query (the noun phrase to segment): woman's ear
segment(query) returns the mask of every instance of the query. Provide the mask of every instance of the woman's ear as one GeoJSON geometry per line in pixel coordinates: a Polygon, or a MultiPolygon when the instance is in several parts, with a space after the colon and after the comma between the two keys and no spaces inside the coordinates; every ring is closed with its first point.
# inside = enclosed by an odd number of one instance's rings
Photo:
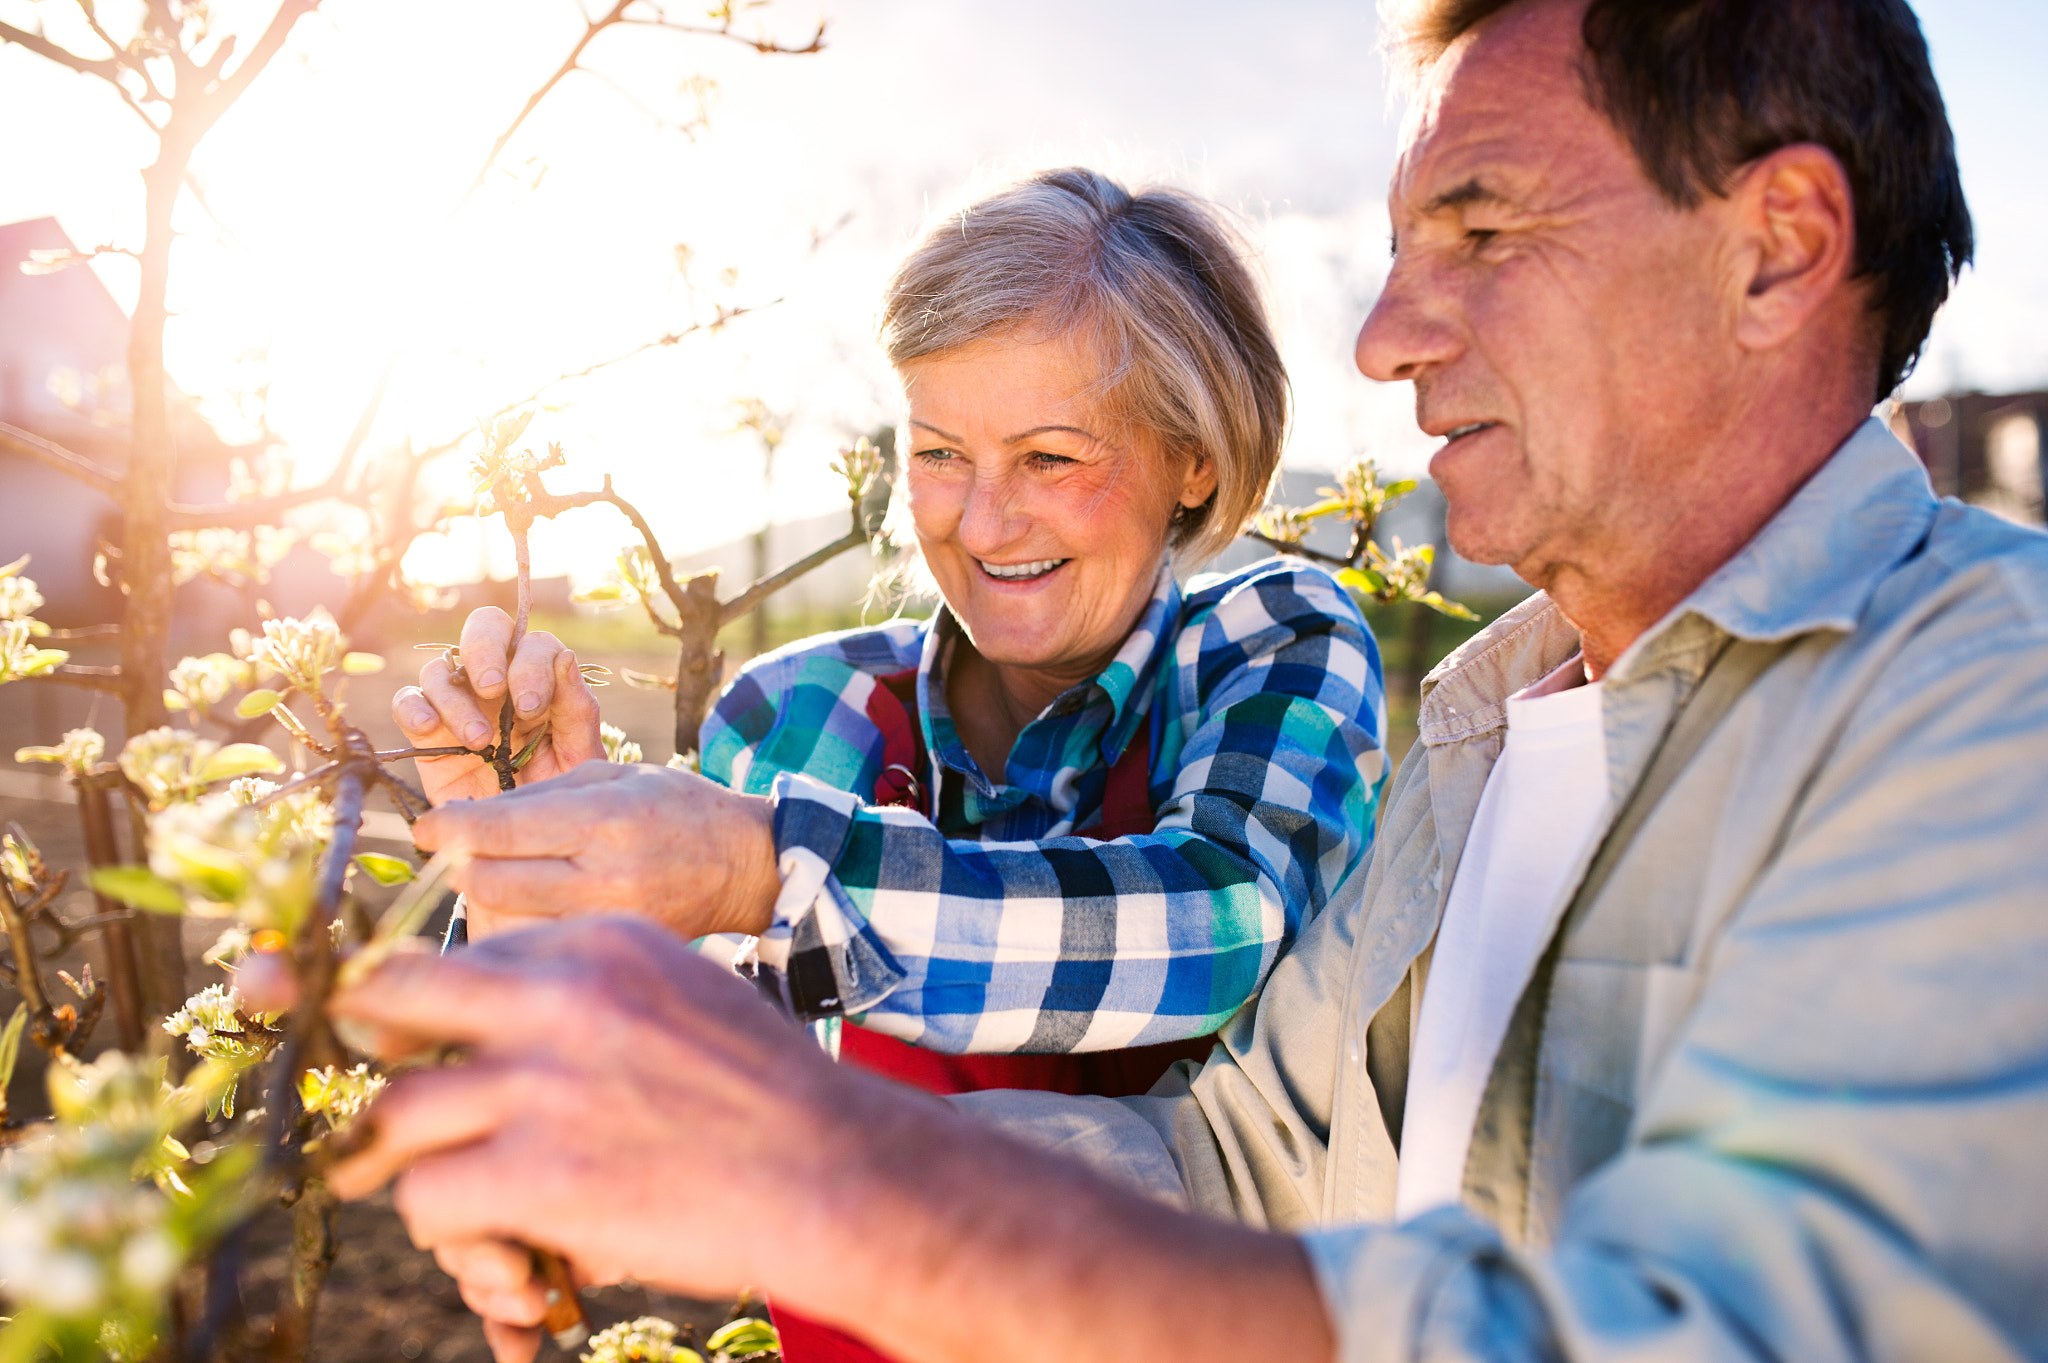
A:
{"type": "Polygon", "coordinates": [[[1207,503],[1218,487],[1218,478],[1214,460],[1198,451],[1189,459],[1184,470],[1182,486],[1177,500],[1179,506],[1192,509],[1207,503]]]}
{"type": "Polygon", "coordinates": [[[1789,341],[1832,302],[1840,301],[1840,290],[1855,272],[1854,205],[1846,173],[1832,152],[1814,143],[1785,145],[1748,166],[1731,195],[1737,231],[1741,237],[1735,341],[1752,352],[1773,350],[1789,341]]]}

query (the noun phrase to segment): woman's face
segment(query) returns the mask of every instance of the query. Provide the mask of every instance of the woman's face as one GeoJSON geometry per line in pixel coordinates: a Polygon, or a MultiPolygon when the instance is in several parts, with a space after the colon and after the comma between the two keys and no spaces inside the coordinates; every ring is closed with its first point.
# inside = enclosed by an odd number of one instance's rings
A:
{"type": "Polygon", "coordinates": [[[1114,655],[1150,596],[1175,507],[1204,503],[1217,483],[1210,465],[1170,456],[1155,435],[1114,422],[1091,394],[1098,373],[1074,347],[1056,340],[987,340],[914,362],[903,370],[907,403],[908,501],[922,553],[948,604],[982,657],[1000,666],[1044,672],[1044,681],[1063,688],[1092,676],[1114,655]]]}

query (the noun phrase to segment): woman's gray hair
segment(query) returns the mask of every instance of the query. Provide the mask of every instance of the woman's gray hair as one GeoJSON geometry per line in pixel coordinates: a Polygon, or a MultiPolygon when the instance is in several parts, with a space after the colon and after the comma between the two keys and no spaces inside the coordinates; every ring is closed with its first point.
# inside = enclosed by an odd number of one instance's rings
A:
{"type": "Polygon", "coordinates": [[[1288,384],[1245,244],[1213,204],[1173,189],[1153,188],[1134,193],[1093,170],[1066,168],[1034,174],[940,221],[899,266],[886,289],[881,322],[882,343],[895,368],[979,341],[1027,331],[1074,338],[1102,367],[1102,398],[1119,418],[1156,434],[1171,453],[1211,462],[1218,488],[1207,503],[1175,519],[1171,542],[1184,562],[1206,562],[1242,533],[1263,505],[1279,462],[1288,413],[1288,384]]]}

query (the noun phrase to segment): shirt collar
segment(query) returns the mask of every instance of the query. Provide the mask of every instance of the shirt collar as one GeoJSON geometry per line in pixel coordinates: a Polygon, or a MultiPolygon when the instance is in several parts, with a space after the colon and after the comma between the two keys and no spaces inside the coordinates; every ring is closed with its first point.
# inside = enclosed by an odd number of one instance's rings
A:
{"type": "MultiPolygon", "coordinates": [[[[1644,668],[1657,646],[1684,619],[1695,614],[1738,638],[1767,643],[1822,629],[1850,632],[1886,576],[1926,536],[1938,507],[1923,464],[1874,417],[1860,426],[1749,543],[1627,649],[1605,675],[1622,684],[1644,668]]],[[[1539,591],[1439,663],[1425,680],[1418,722],[1421,739],[1429,745],[1454,741],[1501,724],[1505,696],[1545,675],[1578,649],[1577,635],[1548,597],[1539,591]]]]}
{"type": "Polygon", "coordinates": [[[1923,464],[1878,419],[1867,419],[1744,548],[1624,652],[1610,671],[1624,681],[1638,669],[1660,638],[1687,615],[1698,615],[1739,639],[1769,643],[1820,630],[1851,632],[1883,580],[1927,535],[1938,506],[1923,464]]]}
{"type": "MultiPolygon", "coordinates": [[[[1163,658],[1172,646],[1183,598],[1169,559],[1162,559],[1150,601],[1108,665],[1092,678],[1063,692],[1021,732],[1012,752],[1036,726],[1049,723],[1085,725],[1099,733],[1101,756],[1106,765],[1118,759],[1149,711],[1146,702],[1163,658]]],[[[969,775],[986,794],[992,793],[996,783],[980,770],[959,740],[945,700],[944,666],[963,630],[943,601],[936,611],[920,657],[917,690],[920,719],[929,749],[949,765],[969,775]]]]}

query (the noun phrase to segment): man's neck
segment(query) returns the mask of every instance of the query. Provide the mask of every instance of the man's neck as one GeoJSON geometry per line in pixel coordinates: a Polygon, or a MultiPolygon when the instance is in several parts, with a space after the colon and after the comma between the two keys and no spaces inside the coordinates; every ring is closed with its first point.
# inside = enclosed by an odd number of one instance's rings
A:
{"type": "Polygon", "coordinates": [[[1611,527],[1598,551],[1560,556],[1524,578],[1545,589],[1580,633],[1588,678],[1597,682],[1626,649],[1742,550],[1867,418],[1867,411],[1836,403],[1841,410],[1811,412],[1806,420],[1766,419],[1762,407],[1753,407],[1703,443],[1703,455],[1660,489],[1661,503],[1622,527],[1611,527]]]}

